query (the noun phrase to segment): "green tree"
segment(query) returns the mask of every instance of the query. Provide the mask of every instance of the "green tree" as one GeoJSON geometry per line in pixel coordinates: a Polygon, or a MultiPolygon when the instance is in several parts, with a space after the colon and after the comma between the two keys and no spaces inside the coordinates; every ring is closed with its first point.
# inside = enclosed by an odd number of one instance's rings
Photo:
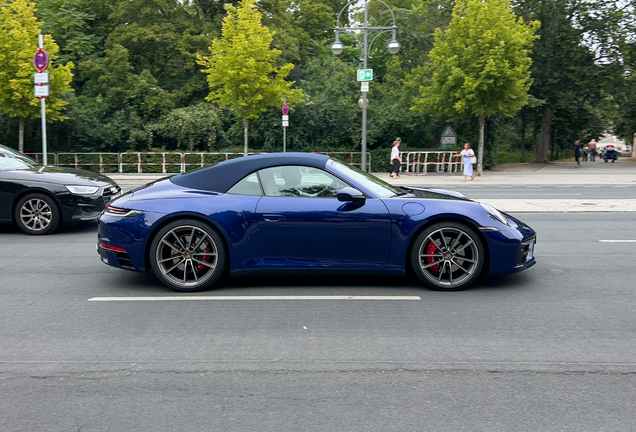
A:
{"type": "Polygon", "coordinates": [[[198,63],[204,68],[211,91],[207,99],[218,101],[222,107],[229,106],[243,118],[244,140],[244,152],[248,154],[248,119],[257,118],[258,114],[273,106],[280,104],[285,97],[289,102],[297,102],[302,100],[303,95],[301,89],[289,89],[293,83],[284,80],[295,65],[288,63],[277,69],[274,63],[281,52],[270,48],[273,37],[269,29],[261,24],[261,15],[256,8],[254,0],[243,0],[238,7],[228,6],[228,14],[223,22],[221,38],[213,41],[210,50],[211,56],[198,56],[198,63]]]}
{"type": "MultiPolygon", "coordinates": [[[[36,10],[35,3],[25,0],[0,0],[0,112],[20,119],[19,134],[19,150],[24,152],[24,119],[29,117],[33,118],[41,116],[39,100],[33,95],[33,74],[35,70],[32,62],[34,54],[37,50],[41,24],[35,14],[36,10]]],[[[70,62],[64,65],[53,65],[59,48],[50,35],[44,35],[44,47],[49,55],[51,64],[48,70],[51,78],[50,91],[51,96],[47,98],[46,108],[47,120],[52,121],[65,119],[61,112],[68,103],[62,96],[71,91],[70,84],[73,76],[72,71],[74,64],[70,62]]]]}
{"type": "Polygon", "coordinates": [[[625,26],[625,22],[633,18],[633,12],[628,11],[631,1],[599,0],[580,1],[576,0],[513,0],[516,13],[529,20],[537,20],[542,23],[538,31],[541,40],[533,46],[531,71],[534,82],[530,91],[532,96],[543,102],[534,112],[539,131],[534,162],[547,163],[551,142],[553,153],[555,142],[561,141],[563,145],[571,147],[574,141],[598,137],[598,133],[609,125],[607,120],[599,122],[599,107],[606,99],[604,93],[620,88],[625,76],[620,65],[625,63],[620,57],[619,48],[633,33],[625,26]]]}
{"type": "Polygon", "coordinates": [[[413,109],[455,117],[477,116],[479,121],[478,176],[482,173],[484,145],[484,132],[486,117],[497,114],[511,116],[527,104],[530,85],[530,64],[529,51],[536,37],[534,33],[539,26],[537,22],[526,23],[511,12],[509,0],[458,0],[453,10],[453,16],[448,29],[444,32],[440,29],[436,30],[434,47],[430,53],[432,74],[421,87],[421,96],[413,109]]]}
{"type": "Polygon", "coordinates": [[[63,62],[72,61],[76,63],[86,60],[90,57],[94,58],[97,48],[102,41],[102,37],[91,32],[91,24],[96,18],[95,14],[90,12],[89,7],[90,0],[39,0],[37,15],[44,23],[43,32],[51,34],[60,46],[59,59],[63,62]]]}

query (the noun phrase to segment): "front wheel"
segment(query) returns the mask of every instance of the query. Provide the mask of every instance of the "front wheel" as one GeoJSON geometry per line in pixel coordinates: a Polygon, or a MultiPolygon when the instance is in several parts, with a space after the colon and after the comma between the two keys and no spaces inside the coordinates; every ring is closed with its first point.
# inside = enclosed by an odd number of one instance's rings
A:
{"type": "Polygon", "coordinates": [[[465,289],[477,279],[484,265],[485,255],[482,243],[475,231],[465,225],[454,222],[441,222],[427,228],[419,234],[414,243],[411,253],[411,263],[415,273],[424,284],[435,290],[454,291],[465,289]]]}
{"type": "Polygon", "coordinates": [[[162,282],[174,290],[182,292],[194,292],[211,288],[218,280],[223,273],[226,261],[226,254],[223,240],[217,232],[207,224],[197,220],[185,219],[172,222],[161,229],[154,238],[150,250],[150,262],[154,273],[162,282]]]}
{"type": "Polygon", "coordinates": [[[26,233],[32,235],[42,235],[49,234],[55,231],[59,225],[60,213],[56,203],[50,196],[39,193],[34,193],[25,196],[18,201],[15,210],[15,220],[19,228],[26,233]]]}

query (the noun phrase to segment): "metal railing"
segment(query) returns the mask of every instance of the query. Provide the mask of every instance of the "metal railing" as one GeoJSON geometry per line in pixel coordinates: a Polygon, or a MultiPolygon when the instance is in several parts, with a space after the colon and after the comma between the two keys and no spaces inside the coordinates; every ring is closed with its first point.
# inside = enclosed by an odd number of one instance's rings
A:
{"type": "Polygon", "coordinates": [[[402,164],[405,168],[405,174],[410,175],[426,175],[430,172],[446,172],[451,173],[461,171],[462,162],[460,158],[454,158],[453,156],[459,153],[455,151],[413,151],[411,152],[401,152],[402,164]]]}
{"type": "MultiPolygon", "coordinates": [[[[47,160],[54,162],[49,165],[93,170],[92,167],[98,167],[99,173],[144,173],[144,167],[156,166],[161,167],[161,173],[184,173],[197,168],[214,165],[222,161],[244,156],[244,153],[230,152],[146,152],[96,153],[47,153],[47,160]]],[[[346,163],[357,166],[361,165],[361,152],[315,152],[315,153],[333,156],[346,163]]],[[[24,153],[39,162],[42,160],[42,153],[24,153]]],[[[371,170],[371,154],[367,153],[367,165],[371,170]]],[[[248,153],[248,155],[260,154],[264,153],[248,153]]]]}
{"type": "Polygon", "coordinates": [[[56,166],[71,166],[75,168],[83,168],[95,166],[99,166],[99,173],[105,173],[105,167],[118,167],[119,155],[118,153],[57,153],[54,158],[56,166]],[[98,155],[97,163],[95,162],[93,156],[98,155]]]}
{"type": "Polygon", "coordinates": [[[143,173],[143,167],[148,166],[161,166],[161,173],[170,173],[175,172],[180,173],[184,172],[183,161],[183,153],[177,152],[126,152],[119,154],[119,173],[131,172],[123,168],[125,167],[134,166],[139,174],[143,173]],[[161,157],[161,162],[156,162],[154,156],[158,155],[161,157]],[[176,170],[169,170],[169,167],[176,167],[176,170]]]}

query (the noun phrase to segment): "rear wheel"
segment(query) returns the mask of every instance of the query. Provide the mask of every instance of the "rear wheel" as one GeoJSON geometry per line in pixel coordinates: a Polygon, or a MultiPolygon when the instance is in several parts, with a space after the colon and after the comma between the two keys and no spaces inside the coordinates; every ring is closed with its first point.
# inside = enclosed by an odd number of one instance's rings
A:
{"type": "Polygon", "coordinates": [[[26,233],[32,235],[42,235],[49,234],[55,231],[59,224],[60,215],[59,210],[53,198],[41,193],[34,193],[25,196],[18,201],[15,210],[15,220],[20,229],[26,233]]]}
{"type": "Polygon", "coordinates": [[[194,292],[211,288],[218,280],[224,271],[226,260],[226,254],[223,241],[218,233],[207,224],[196,220],[185,219],[172,222],[161,229],[155,237],[151,245],[150,254],[150,261],[154,274],[165,284],[176,291],[185,292],[194,292]]]}
{"type": "Polygon", "coordinates": [[[415,273],[424,284],[435,290],[455,291],[465,289],[477,279],[483,267],[485,255],[483,245],[477,234],[470,228],[463,224],[452,222],[441,222],[427,228],[419,234],[414,243],[411,253],[411,262],[415,273]]]}

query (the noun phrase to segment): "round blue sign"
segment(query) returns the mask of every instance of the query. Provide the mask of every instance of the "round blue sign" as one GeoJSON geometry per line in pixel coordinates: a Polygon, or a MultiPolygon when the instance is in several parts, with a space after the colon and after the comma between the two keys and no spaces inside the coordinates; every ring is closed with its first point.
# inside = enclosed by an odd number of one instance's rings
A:
{"type": "Polygon", "coordinates": [[[41,73],[48,67],[49,61],[49,57],[46,51],[39,47],[34,56],[34,65],[39,72],[41,73]]]}

